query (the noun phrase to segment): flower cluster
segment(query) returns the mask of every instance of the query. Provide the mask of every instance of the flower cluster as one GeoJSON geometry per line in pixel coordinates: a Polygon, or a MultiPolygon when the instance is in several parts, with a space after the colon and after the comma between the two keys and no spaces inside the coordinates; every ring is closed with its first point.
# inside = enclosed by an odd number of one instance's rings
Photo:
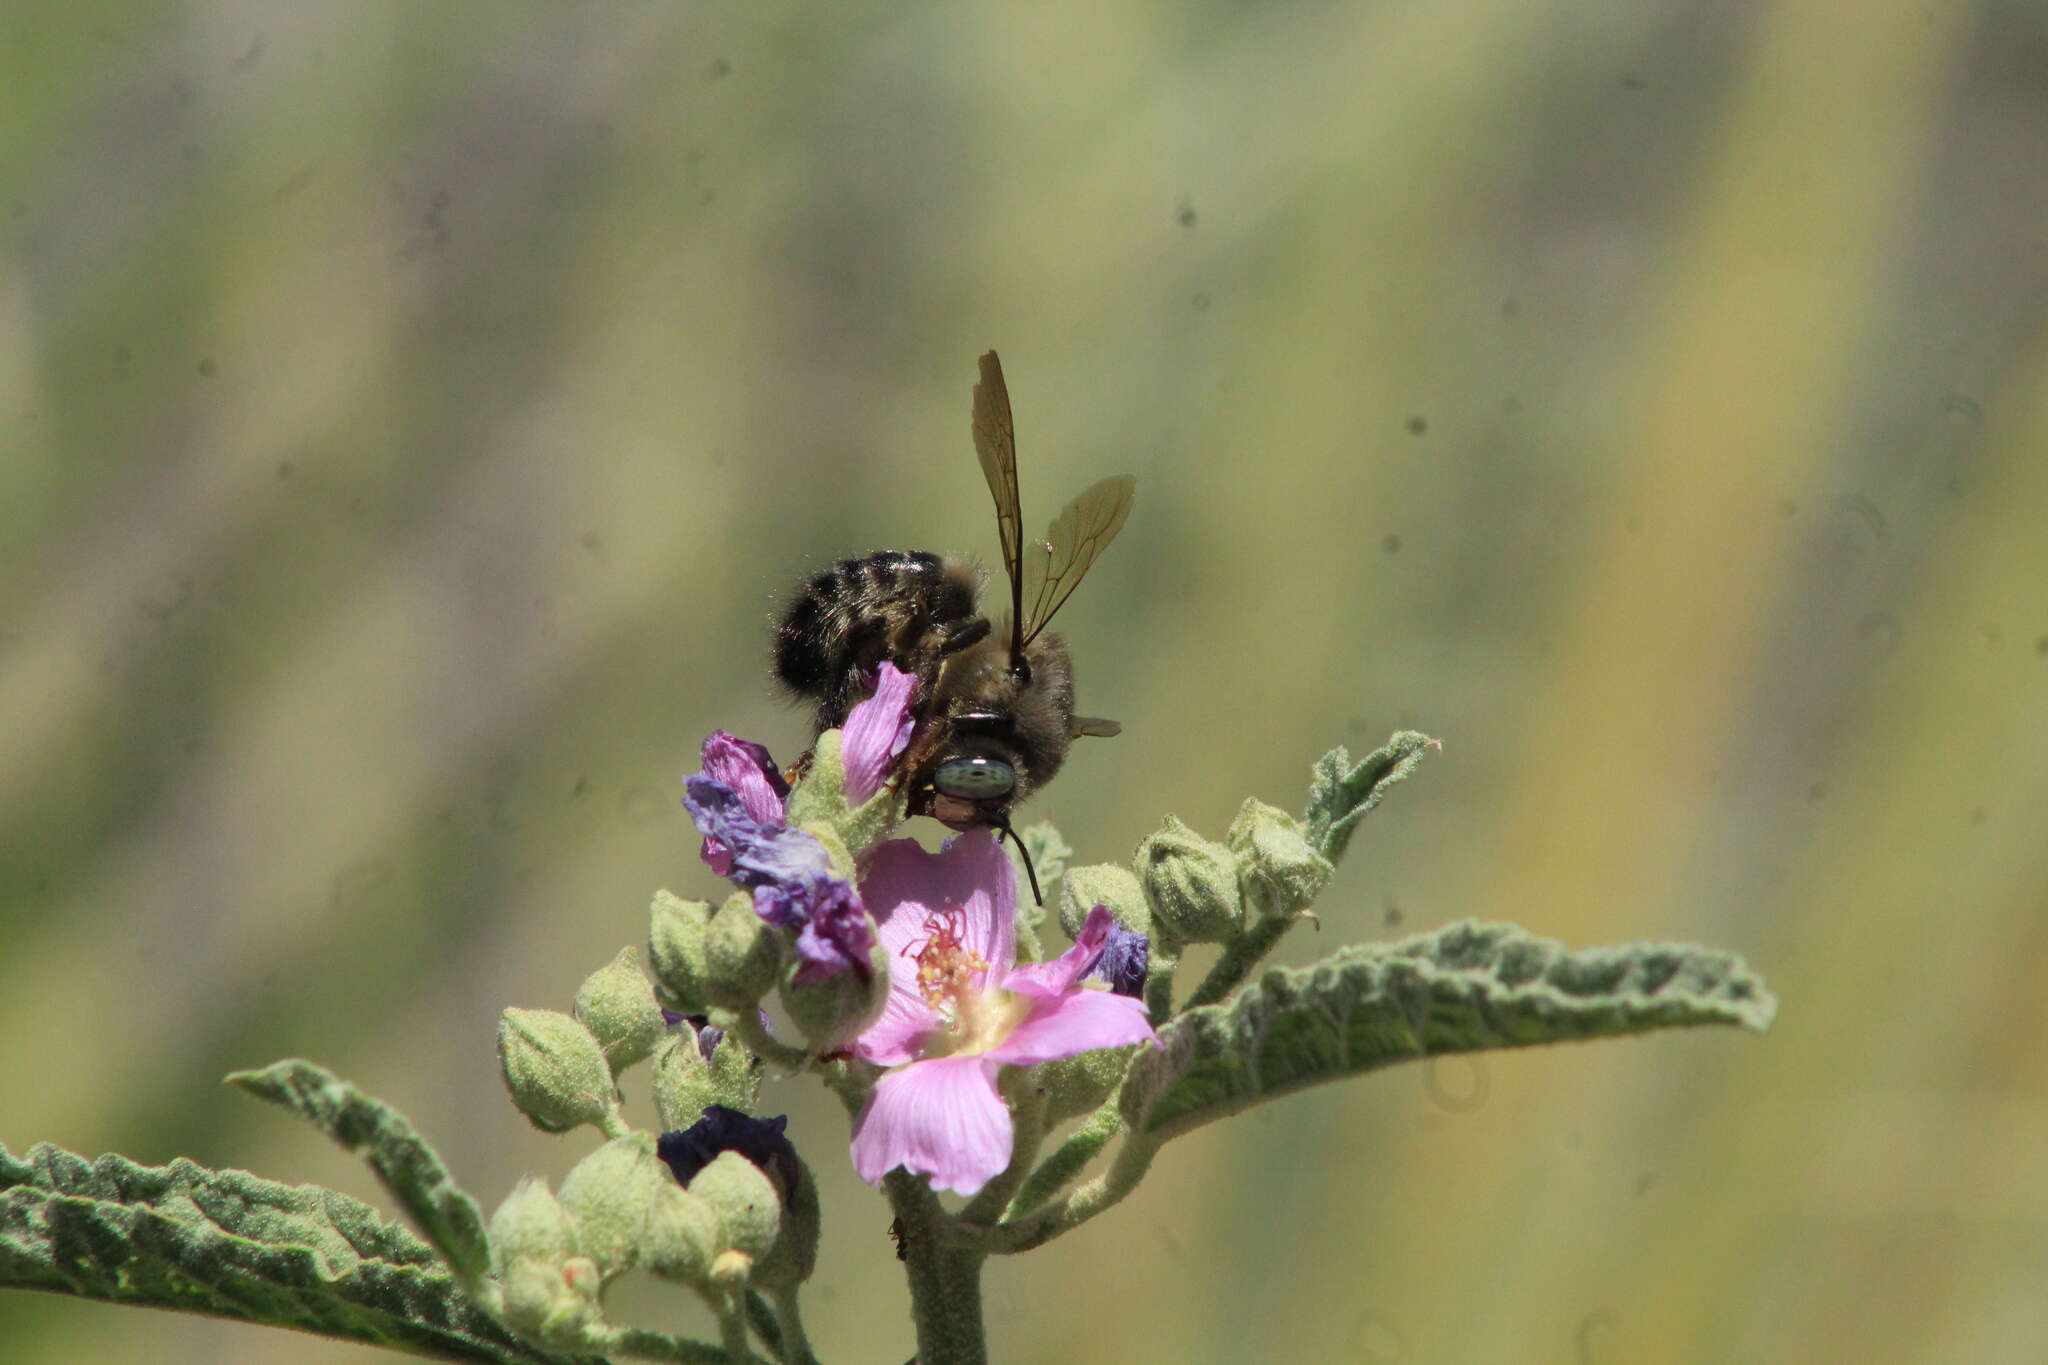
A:
{"type": "MultiPolygon", "coordinates": [[[[785,823],[792,791],[763,747],[718,731],[703,745],[703,771],[687,779],[686,805],[703,835],[705,863],[751,893],[757,915],[793,935],[799,985],[869,968],[876,934],[888,954],[888,995],[879,1018],[852,1040],[852,1053],[884,1070],[857,1121],[851,1150],[856,1171],[872,1184],[897,1166],[929,1176],[935,1188],[973,1194],[1009,1164],[1013,1141],[1011,1114],[998,1089],[1001,1067],[1031,1065],[1155,1039],[1138,994],[1145,975],[1146,939],[1123,928],[1099,905],[1088,915],[1073,948],[1052,962],[1016,964],[1016,867],[986,829],[957,836],[935,854],[908,837],[879,842],[859,859],[856,885],[836,875],[826,845],[809,830],[785,823]]],[[[884,661],[871,696],[852,709],[840,737],[844,798],[853,806],[875,797],[912,736],[914,678],[884,661]]]]}

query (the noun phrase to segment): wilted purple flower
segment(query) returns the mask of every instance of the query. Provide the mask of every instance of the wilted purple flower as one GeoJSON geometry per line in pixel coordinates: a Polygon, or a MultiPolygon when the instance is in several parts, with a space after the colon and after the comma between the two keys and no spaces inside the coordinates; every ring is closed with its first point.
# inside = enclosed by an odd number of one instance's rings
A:
{"type": "MultiPolygon", "coordinates": [[[[755,910],[766,922],[793,931],[799,965],[795,983],[804,986],[852,970],[869,977],[874,932],[855,888],[833,875],[829,857],[817,839],[784,823],[789,788],[765,747],[718,730],[702,746],[703,771],[687,779],[684,803],[704,837],[701,856],[713,870],[752,892],[755,910]]],[[[879,789],[891,764],[908,743],[913,725],[909,704],[917,680],[886,661],[879,666],[874,694],[853,708],[842,733],[845,797],[855,805],[866,801],[879,789]]]]}
{"type": "Polygon", "coordinates": [[[815,837],[774,820],[756,820],[737,792],[702,774],[687,778],[685,804],[700,830],[725,848],[728,878],[752,892],[756,912],[764,921],[796,933],[797,984],[808,984],[852,969],[866,978],[871,971],[872,928],[854,888],[832,874],[829,856],[815,837]]]}
{"type": "Polygon", "coordinates": [[[662,1133],[657,1140],[657,1156],[669,1166],[679,1184],[687,1188],[698,1172],[724,1151],[735,1151],[778,1181],[785,1197],[796,1188],[799,1176],[798,1156],[784,1132],[787,1116],[759,1119],[723,1105],[712,1104],[702,1111],[703,1117],[685,1129],[662,1133]]]}
{"type": "Polygon", "coordinates": [[[972,1195],[1009,1164],[1013,1143],[1012,1117],[996,1086],[1000,1066],[1037,1064],[1104,1047],[1156,1040],[1141,1001],[1084,986],[1081,979],[1100,959],[1115,921],[1104,907],[1092,911],[1073,949],[1052,961],[1015,968],[1015,869],[997,842],[983,829],[956,838],[938,855],[905,838],[878,846],[862,881],[863,894],[879,915],[881,940],[889,952],[890,994],[882,1016],[853,1046],[866,1061],[897,1068],[882,1077],[856,1125],[851,1154],[858,1175],[873,1184],[898,1165],[930,1176],[933,1187],[972,1195]]]}
{"type": "Polygon", "coordinates": [[[1149,938],[1127,928],[1120,923],[1112,922],[1101,956],[1087,978],[1105,982],[1115,995],[1140,998],[1148,974],[1149,938]]]}
{"type": "MultiPolygon", "coordinates": [[[[713,732],[701,745],[702,775],[736,792],[746,812],[757,822],[781,821],[789,788],[765,747],[721,730],[713,732]]],[[[707,833],[700,854],[717,875],[728,875],[731,859],[726,843],[707,833]]]]}

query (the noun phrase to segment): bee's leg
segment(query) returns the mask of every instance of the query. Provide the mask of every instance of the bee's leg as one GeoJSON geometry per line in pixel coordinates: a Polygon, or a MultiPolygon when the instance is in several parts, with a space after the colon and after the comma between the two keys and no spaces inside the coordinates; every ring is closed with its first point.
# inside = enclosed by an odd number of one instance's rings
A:
{"type": "Polygon", "coordinates": [[[939,657],[946,657],[976,644],[988,636],[991,630],[990,622],[984,617],[974,617],[968,619],[949,621],[929,633],[926,637],[927,646],[939,657]]]}

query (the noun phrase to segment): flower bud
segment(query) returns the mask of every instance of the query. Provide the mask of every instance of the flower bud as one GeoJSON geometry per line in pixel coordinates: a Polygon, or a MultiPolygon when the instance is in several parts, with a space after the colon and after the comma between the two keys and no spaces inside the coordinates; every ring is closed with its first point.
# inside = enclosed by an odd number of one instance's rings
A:
{"type": "Polygon", "coordinates": [[[574,1006],[575,1017],[597,1038],[613,1075],[647,1057],[662,1036],[666,1026],[649,982],[637,968],[635,948],[623,948],[613,962],[590,975],[578,991],[574,1006]]]}
{"type": "Polygon", "coordinates": [[[721,1250],[739,1251],[754,1262],[759,1262],[773,1249],[781,1227],[782,1201],[774,1183],[766,1173],[738,1151],[724,1151],[694,1176],[688,1190],[718,1214],[721,1250]]]}
{"type": "Polygon", "coordinates": [[[568,1214],[545,1181],[529,1177],[521,1180],[492,1216],[488,1230],[494,1265],[502,1275],[513,1262],[531,1259],[555,1268],[577,1253],[575,1231],[568,1214]]]}
{"type": "Polygon", "coordinates": [[[683,900],[666,891],[656,893],[651,909],[650,960],[664,1003],[685,1013],[701,1013],[711,1002],[707,985],[706,942],[712,911],[707,902],[683,900]]]}
{"type": "Polygon", "coordinates": [[[1058,912],[1061,925],[1070,938],[1078,938],[1091,910],[1098,905],[1106,906],[1125,928],[1148,937],[1153,933],[1151,915],[1140,880],[1129,868],[1117,864],[1100,864],[1069,869],[1062,878],[1058,912]]]}
{"type": "Polygon", "coordinates": [[[877,939],[869,948],[866,972],[855,968],[818,979],[803,982],[805,962],[794,959],[783,975],[779,996],[790,1018],[813,1052],[824,1053],[846,1045],[878,1020],[888,999],[890,984],[887,950],[877,939]]]}
{"type": "Polygon", "coordinates": [[[642,1252],[653,1207],[661,1189],[675,1186],[671,1174],[655,1155],[655,1137],[645,1133],[631,1133],[608,1142],[579,1162],[563,1181],[559,1197],[575,1227],[579,1246],[597,1265],[606,1281],[636,1265],[642,1252]]]}
{"type": "Polygon", "coordinates": [[[558,1265],[527,1257],[513,1261],[503,1273],[500,1317],[517,1333],[559,1350],[574,1352],[583,1344],[586,1331],[601,1320],[601,1309],[597,1296],[599,1277],[588,1259],[577,1257],[558,1265]]]}
{"type": "Polygon", "coordinates": [[[1290,917],[1307,908],[1328,884],[1335,866],[1310,845],[1300,823],[1285,811],[1248,797],[1226,835],[1226,841],[1238,858],[1242,890],[1248,907],[1255,913],[1275,917],[1290,917]]]}
{"type": "Polygon", "coordinates": [[[743,1112],[751,1112],[759,1095],[759,1072],[753,1055],[735,1038],[719,1029],[698,1027],[686,1019],[655,1053],[653,1091],[661,1131],[687,1128],[698,1120],[707,1106],[722,1105],[743,1112]]]}
{"type": "Polygon", "coordinates": [[[1046,1121],[1050,1124],[1091,1112],[1101,1104],[1121,1081],[1129,1065],[1132,1053],[1144,1043],[1118,1048],[1099,1048],[1042,1064],[1034,1070],[1034,1080],[1047,1096],[1046,1121]]]}
{"type": "Polygon", "coordinates": [[[705,985],[710,1004],[738,1010],[755,1008],[760,997],[774,984],[782,963],[784,945],[780,936],[756,913],[751,896],[742,890],[729,897],[712,916],[705,941],[705,960],[708,973],[705,985]]]}
{"type": "Polygon", "coordinates": [[[1171,815],[1160,830],[1141,843],[1134,860],[1160,935],[1183,943],[1227,941],[1240,932],[1243,910],[1236,859],[1228,847],[1203,838],[1171,815]]]}
{"type": "Polygon", "coordinates": [[[611,1072],[596,1038],[576,1019],[557,1011],[507,1008],[501,1017],[498,1039],[502,1073],[513,1100],[534,1126],[546,1132],[565,1132],[581,1124],[600,1122],[616,1103],[616,1091],[611,1072]]]}
{"type": "Polygon", "coordinates": [[[722,1239],[719,1215],[702,1199],[671,1181],[657,1193],[649,1216],[644,1259],[647,1268],[660,1277],[700,1285],[708,1280],[711,1262],[720,1248],[722,1239]]]}

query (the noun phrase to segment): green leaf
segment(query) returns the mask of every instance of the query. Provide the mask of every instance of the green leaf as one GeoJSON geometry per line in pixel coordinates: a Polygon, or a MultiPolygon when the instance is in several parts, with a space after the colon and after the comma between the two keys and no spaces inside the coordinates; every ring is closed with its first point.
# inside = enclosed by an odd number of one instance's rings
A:
{"type": "Polygon", "coordinates": [[[1325,754],[1313,767],[1310,794],[1303,820],[1311,846],[1334,863],[1342,857],[1357,823],[1380,802],[1388,788],[1410,776],[1426,754],[1441,747],[1437,740],[1413,730],[1394,733],[1385,745],[1353,765],[1347,750],[1341,746],[1325,754]]]}
{"type": "Polygon", "coordinates": [[[351,1152],[364,1157],[389,1191],[461,1280],[478,1281],[490,1267],[490,1249],[484,1221],[476,1202],[456,1185],[437,1154],[395,1109],[361,1092],[318,1064],[291,1058],[262,1069],[230,1074],[228,1082],[254,1095],[289,1108],[305,1116],[351,1152]]]}
{"type": "Polygon", "coordinates": [[[316,1186],[279,1184],[238,1170],[214,1171],[181,1158],[164,1167],[144,1167],[115,1154],[92,1160],[40,1143],[20,1159],[0,1145],[0,1286],[37,1289],[103,1301],[183,1311],[288,1328],[450,1360],[555,1363],[567,1360],[521,1342],[472,1304],[426,1244],[361,1201],[316,1186]]]}
{"type": "Polygon", "coordinates": [[[1193,1008],[1158,1030],[1165,1049],[1140,1053],[1124,1086],[1120,1106],[1138,1132],[1162,1141],[1277,1095],[1419,1057],[1640,1033],[1655,1029],[1712,1024],[1767,1029],[1777,1005],[1761,981],[1735,954],[1690,945],[1636,944],[1574,952],[1511,925],[1464,922],[1398,943],[1352,946],[1304,969],[1273,968],[1226,1003],[1193,1008]]]}

